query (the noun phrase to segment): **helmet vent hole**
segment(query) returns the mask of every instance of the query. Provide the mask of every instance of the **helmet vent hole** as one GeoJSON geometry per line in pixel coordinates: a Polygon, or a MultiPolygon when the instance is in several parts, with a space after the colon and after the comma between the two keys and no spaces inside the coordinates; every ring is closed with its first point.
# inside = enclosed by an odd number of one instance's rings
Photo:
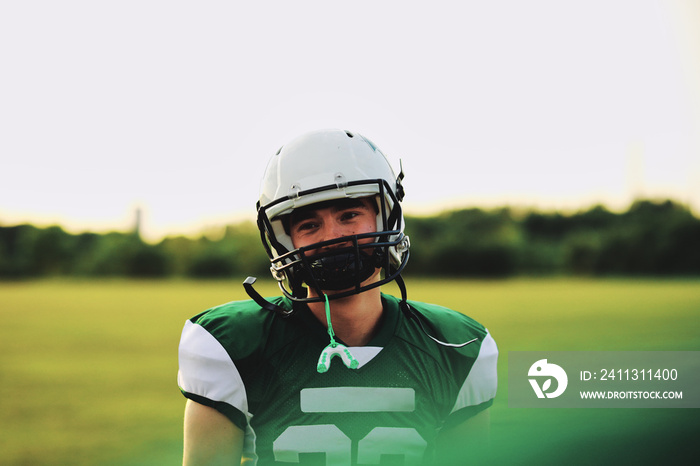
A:
{"type": "Polygon", "coordinates": [[[348,137],[353,138],[354,136],[351,132],[347,131],[345,131],[348,137]]]}

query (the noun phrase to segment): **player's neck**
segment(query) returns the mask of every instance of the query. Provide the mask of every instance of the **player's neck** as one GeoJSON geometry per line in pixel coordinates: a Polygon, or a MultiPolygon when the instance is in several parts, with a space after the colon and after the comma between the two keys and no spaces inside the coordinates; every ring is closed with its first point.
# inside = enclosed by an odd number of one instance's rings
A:
{"type": "MultiPolygon", "coordinates": [[[[380,289],[374,288],[362,293],[334,300],[330,300],[331,320],[335,335],[348,346],[365,346],[372,338],[378,329],[383,310],[380,289]]],[[[319,303],[309,303],[309,307],[313,314],[326,327],[327,323],[324,302],[319,303]]]]}

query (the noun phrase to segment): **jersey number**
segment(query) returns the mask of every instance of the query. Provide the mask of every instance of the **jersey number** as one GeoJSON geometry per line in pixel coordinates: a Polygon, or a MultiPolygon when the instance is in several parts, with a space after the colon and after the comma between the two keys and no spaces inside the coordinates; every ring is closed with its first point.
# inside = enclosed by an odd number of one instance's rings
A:
{"type": "MultiPolygon", "coordinates": [[[[288,428],[278,437],[273,446],[276,461],[298,463],[300,453],[326,453],[326,466],[347,466],[351,464],[352,441],[335,425],[311,425],[309,426],[293,426],[288,428]]],[[[381,454],[404,455],[404,465],[409,466],[421,464],[427,443],[414,428],[376,427],[367,434],[358,444],[357,464],[380,464],[381,454]]]]}

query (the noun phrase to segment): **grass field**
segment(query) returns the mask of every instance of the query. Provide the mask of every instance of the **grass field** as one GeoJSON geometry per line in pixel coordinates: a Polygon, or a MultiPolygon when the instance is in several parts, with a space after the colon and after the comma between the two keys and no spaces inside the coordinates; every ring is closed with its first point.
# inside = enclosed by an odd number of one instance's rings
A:
{"type": "MultiPolygon", "coordinates": [[[[246,298],[240,281],[220,282],[170,281],[50,281],[0,283],[0,465],[135,465],[180,463],[183,401],[176,384],[178,340],[185,319],[205,308],[227,301],[246,298]]],[[[700,350],[700,280],[622,280],[517,279],[504,281],[408,280],[410,299],[435,302],[463,311],[485,324],[499,343],[499,394],[491,411],[494,464],[668,464],[697,451],[696,438],[700,430],[700,417],[696,409],[511,409],[507,403],[507,373],[508,351],[700,350]]],[[[264,295],[278,294],[271,283],[260,284],[264,295]]]]}

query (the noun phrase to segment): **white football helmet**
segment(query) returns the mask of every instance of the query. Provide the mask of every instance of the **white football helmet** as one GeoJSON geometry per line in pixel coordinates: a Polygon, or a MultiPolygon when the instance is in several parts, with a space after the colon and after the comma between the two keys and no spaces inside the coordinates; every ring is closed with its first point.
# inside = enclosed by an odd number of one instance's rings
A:
{"type": "Polygon", "coordinates": [[[404,195],[401,183],[403,172],[396,176],[384,154],[369,140],[357,133],[342,130],[332,129],[316,131],[302,135],[285,145],[271,158],[265,173],[257,206],[259,227],[263,243],[271,261],[271,272],[285,295],[292,300],[306,302],[324,300],[322,290],[339,290],[327,297],[331,299],[356,294],[398,278],[409,257],[409,239],[404,233],[404,221],[400,205],[404,195]],[[285,221],[294,209],[337,199],[373,197],[377,205],[377,232],[348,236],[300,248],[294,248],[285,221]],[[363,286],[362,282],[374,273],[378,267],[383,269],[383,275],[379,281],[363,286]],[[312,256],[308,252],[336,243],[347,243],[353,246],[340,248],[328,248],[322,253],[312,256]],[[308,298],[304,284],[318,290],[318,298],[308,298]],[[372,238],[369,244],[358,240],[372,238]]]}

